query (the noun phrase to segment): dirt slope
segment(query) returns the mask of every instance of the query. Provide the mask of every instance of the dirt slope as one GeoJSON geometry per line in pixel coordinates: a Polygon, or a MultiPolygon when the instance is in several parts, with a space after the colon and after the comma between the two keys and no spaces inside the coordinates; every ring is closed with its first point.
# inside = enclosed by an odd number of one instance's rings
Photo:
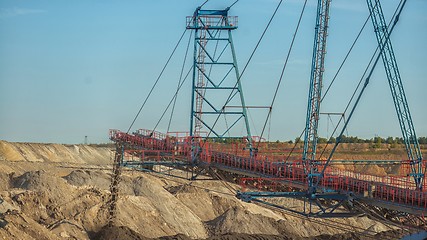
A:
{"type": "Polygon", "coordinates": [[[111,149],[106,147],[94,147],[86,145],[65,145],[61,144],[29,143],[12,143],[0,140],[0,160],[15,161],[42,162],[55,163],[53,162],[62,163],[68,162],[68,163],[91,164],[108,164],[111,154],[111,149]]]}
{"type": "MultiPolygon", "coordinates": [[[[275,239],[267,237],[274,235],[287,237],[282,239],[299,239],[327,234],[340,234],[345,232],[338,227],[329,227],[257,205],[243,202],[235,198],[233,193],[222,182],[215,180],[192,181],[133,171],[124,171],[121,185],[116,226],[106,227],[107,213],[106,203],[109,195],[110,170],[105,166],[109,161],[109,149],[84,146],[67,146],[55,144],[44,144],[10,143],[0,141],[0,196],[3,201],[0,205],[0,212],[4,217],[4,221],[0,221],[0,238],[7,239],[135,239],[156,238],[168,236],[175,239],[196,239],[213,238],[246,239],[275,239]],[[256,238],[263,235],[267,238],[256,238]]],[[[369,229],[376,232],[390,230],[386,226],[364,217],[336,219],[337,222],[353,227],[354,233],[369,229]]],[[[300,207],[302,203],[295,200],[282,200],[290,207],[300,207]]],[[[230,184],[234,189],[238,189],[237,185],[230,184]]]]}

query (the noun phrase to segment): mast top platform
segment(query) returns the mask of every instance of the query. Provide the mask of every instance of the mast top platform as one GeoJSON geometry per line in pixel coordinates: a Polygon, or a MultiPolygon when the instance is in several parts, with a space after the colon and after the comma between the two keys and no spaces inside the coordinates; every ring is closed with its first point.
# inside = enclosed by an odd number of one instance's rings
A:
{"type": "Polygon", "coordinates": [[[236,16],[228,16],[228,12],[229,8],[222,10],[202,10],[201,8],[197,8],[193,15],[194,16],[186,16],[186,29],[205,29],[228,30],[232,30],[237,29],[238,17],[236,16]]]}

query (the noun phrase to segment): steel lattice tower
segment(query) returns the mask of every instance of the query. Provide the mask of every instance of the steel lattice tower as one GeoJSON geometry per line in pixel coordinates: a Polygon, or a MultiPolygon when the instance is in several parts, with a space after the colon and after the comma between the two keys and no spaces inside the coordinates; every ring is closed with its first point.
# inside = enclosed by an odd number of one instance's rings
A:
{"type": "Polygon", "coordinates": [[[410,175],[413,177],[417,187],[421,190],[424,178],[425,178],[422,167],[422,162],[423,158],[419,143],[416,134],[410,111],[397,62],[389,35],[389,30],[382,9],[381,4],[379,0],[367,0],[367,4],[369,9],[374,30],[380,51],[393,100],[402,133],[408,157],[410,161],[411,171],[410,175]]]}
{"type": "Polygon", "coordinates": [[[309,179],[309,187],[313,187],[314,178],[320,178],[319,170],[316,161],[316,155],[318,135],[317,131],[319,118],[321,99],[323,76],[326,51],[326,45],[328,32],[329,12],[331,0],[318,0],[317,14],[315,32],[315,36],[313,50],[310,84],[306,120],[306,126],[305,130],[303,154],[302,158],[306,166],[305,166],[309,179]]]}
{"type": "Polygon", "coordinates": [[[225,138],[239,138],[246,137],[250,150],[252,146],[251,130],[250,130],[240,78],[232,36],[232,30],[237,29],[237,16],[228,16],[228,8],[224,10],[203,10],[199,7],[195,11],[193,16],[187,17],[187,28],[195,31],[194,37],[193,78],[191,104],[190,129],[190,135],[194,137],[208,137],[224,139],[225,138]],[[244,134],[239,134],[235,127],[242,122],[245,129],[244,134]]]}

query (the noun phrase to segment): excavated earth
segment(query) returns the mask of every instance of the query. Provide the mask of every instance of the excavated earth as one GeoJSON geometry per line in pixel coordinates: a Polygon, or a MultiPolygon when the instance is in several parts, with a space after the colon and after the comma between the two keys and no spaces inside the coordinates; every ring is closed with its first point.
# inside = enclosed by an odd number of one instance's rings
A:
{"type": "MultiPolygon", "coordinates": [[[[107,225],[108,215],[107,204],[111,174],[111,162],[112,152],[110,148],[97,146],[25,143],[12,143],[0,140],[0,238],[5,239],[165,239],[370,239],[395,239],[405,234],[381,223],[364,216],[335,219],[309,219],[285,212],[238,200],[234,195],[239,186],[217,180],[190,181],[158,174],[127,170],[123,171],[115,225],[111,226],[107,225]]],[[[279,203],[297,209],[302,207],[301,201],[290,199],[281,199],[279,203]]],[[[175,174],[185,176],[184,172],[174,170],[175,174]]]]}

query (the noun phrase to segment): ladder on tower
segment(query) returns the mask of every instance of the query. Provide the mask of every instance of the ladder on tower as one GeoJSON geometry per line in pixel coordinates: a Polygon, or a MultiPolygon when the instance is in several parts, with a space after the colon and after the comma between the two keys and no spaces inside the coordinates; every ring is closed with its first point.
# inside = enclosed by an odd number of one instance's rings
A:
{"type": "Polygon", "coordinates": [[[205,29],[201,29],[199,42],[200,46],[197,59],[199,71],[198,72],[198,80],[196,86],[196,93],[197,91],[196,100],[196,114],[194,134],[195,136],[199,137],[202,127],[202,123],[200,120],[202,117],[203,103],[205,95],[205,73],[206,75],[205,70],[206,72],[204,61],[205,63],[206,53],[206,44],[207,46],[206,34],[207,30],[205,29]]]}

